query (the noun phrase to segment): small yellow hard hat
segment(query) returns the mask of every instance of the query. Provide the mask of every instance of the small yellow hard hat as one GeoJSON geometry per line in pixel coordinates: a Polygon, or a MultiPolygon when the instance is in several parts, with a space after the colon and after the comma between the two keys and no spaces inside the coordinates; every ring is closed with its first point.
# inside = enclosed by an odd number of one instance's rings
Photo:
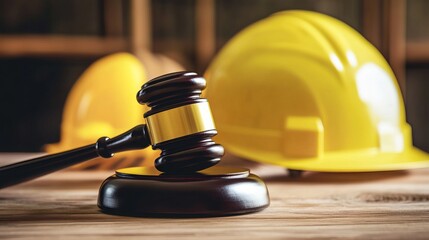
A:
{"type": "MultiPolygon", "coordinates": [[[[94,143],[100,137],[104,136],[113,137],[135,126],[144,122],[143,115],[145,111],[144,107],[138,104],[135,97],[137,92],[147,80],[145,69],[140,61],[132,55],[127,53],[117,53],[105,57],[92,64],[82,75],[77,81],[71,90],[66,101],[64,109],[61,130],[61,139],[59,143],[46,145],[45,150],[50,153],[68,150],[74,148],[84,145],[94,143]]],[[[148,148],[143,150],[133,151],[119,154],[116,160],[121,159],[121,163],[113,160],[102,159],[88,162],[76,167],[78,168],[92,168],[105,169],[113,167],[122,167],[141,164],[144,161],[151,165],[158,154],[158,152],[148,148]]]]}
{"type": "Polygon", "coordinates": [[[209,100],[218,132],[217,140],[230,152],[241,157],[261,162],[283,166],[289,169],[334,172],[350,172],[394,170],[416,168],[429,166],[429,155],[413,147],[410,126],[406,123],[403,100],[394,75],[388,64],[376,48],[349,26],[331,17],[317,13],[305,11],[286,11],[275,14],[248,27],[238,34],[225,46],[214,60],[206,73],[207,85],[206,96],[209,100]]]}

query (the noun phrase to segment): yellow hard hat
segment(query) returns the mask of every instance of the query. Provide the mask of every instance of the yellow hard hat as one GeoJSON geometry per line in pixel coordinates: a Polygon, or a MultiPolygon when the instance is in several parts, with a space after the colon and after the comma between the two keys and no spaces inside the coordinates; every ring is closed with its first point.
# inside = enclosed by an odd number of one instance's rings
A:
{"type": "Polygon", "coordinates": [[[317,13],[305,11],[287,11],[275,14],[248,27],[238,34],[225,46],[214,60],[206,73],[207,85],[206,96],[210,102],[218,133],[217,141],[225,146],[227,151],[244,158],[283,166],[289,169],[334,172],[382,171],[425,167],[429,167],[429,155],[413,147],[410,127],[405,121],[404,104],[394,75],[388,64],[375,47],[349,26],[331,17],[317,13]]]}
{"type": "MultiPolygon", "coordinates": [[[[64,151],[84,145],[94,143],[100,137],[104,136],[113,137],[143,122],[144,107],[138,104],[135,97],[137,92],[147,80],[145,69],[139,60],[131,54],[125,53],[117,53],[105,57],[92,64],[82,75],[77,81],[71,90],[66,101],[64,109],[61,130],[61,141],[56,144],[52,144],[45,146],[46,151],[51,153],[53,152],[64,151]]],[[[136,165],[136,161],[140,160],[140,165],[143,160],[147,160],[151,165],[158,153],[148,147],[147,149],[118,154],[118,158],[125,162],[121,164],[116,162],[114,166],[119,166],[136,165]]],[[[98,167],[93,165],[96,162],[85,163],[77,168],[83,168],[87,167],[96,168],[107,168],[101,166],[111,166],[115,160],[103,160],[99,162],[98,167]]]]}

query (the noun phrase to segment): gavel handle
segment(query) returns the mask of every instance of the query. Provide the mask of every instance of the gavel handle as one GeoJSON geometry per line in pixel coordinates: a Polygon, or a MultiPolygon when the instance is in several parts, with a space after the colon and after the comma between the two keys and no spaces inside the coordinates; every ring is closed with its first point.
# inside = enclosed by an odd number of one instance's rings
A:
{"type": "Polygon", "coordinates": [[[30,180],[47,174],[91,159],[99,156],[105,158],[111,158],[116,152],[147,148],[150,144],[150,140],[146,125],[139,125],[113,138],[101,137],[96,143],[78,148],[63,152],[31,159],[6,166],[0,167],[0,188],[3,188],[30,180]]]}

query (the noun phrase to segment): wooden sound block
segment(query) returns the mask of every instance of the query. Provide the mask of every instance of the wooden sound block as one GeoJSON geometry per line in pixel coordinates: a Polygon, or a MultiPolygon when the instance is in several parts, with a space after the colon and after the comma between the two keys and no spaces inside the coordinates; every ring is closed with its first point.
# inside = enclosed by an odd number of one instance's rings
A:
{"type": "Polygon", "coordinates": [[[242,168],[219,167],[215,166],[195,173],[179,174],[167,174],[150,167],[139,167],[120,169],[113,175],[105,180],[99,190],[98,205],[103,212],[121,215],[171,217],[189,217],[220,216],[253,213],[269,206],[269,196],[265,183],[257,176],[242,168]]]}

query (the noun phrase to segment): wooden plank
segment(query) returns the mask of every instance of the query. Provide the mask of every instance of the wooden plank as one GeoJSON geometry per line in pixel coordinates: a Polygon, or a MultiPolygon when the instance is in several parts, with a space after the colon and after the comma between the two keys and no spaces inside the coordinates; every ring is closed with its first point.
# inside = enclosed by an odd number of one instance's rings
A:
{"type": "Polygon", "coordinates": [[[429,41],[425,41],[421,40],[422,41],[408,41],[406,47],[406,57],[407,61],[412,62],[429,62],[429,41]]]}
{"type": "Polygon", "coordinates": [[[152,47],[152,41],[151,18],[151,6],[149,0],[131,0],[130,8],[131,18],[131,29],[130,33],[131,33],[130,39],[131,43],[131,49],[134,53],[138,53],[144,51],[150,51],[152,47]]]}
{"type": "Polygon", "coordinates": [[[97,37],[75,36],[47,35],[48,36],[36,35],[0,35],[0,57],[11,57],[34,56],[63,57],[90,56],[100,56],[115,52],[127,50],[127,45],[125,40],[121,38],[105,38],[97,37]]]}
{"type": "Polygon", "coordinates": [[[145,237],[151,239],[284,239],[292,238],[297,239],[427,239],[429,232],[429,169],[374,173],[314,173],[308,172],[300,179],[288,179],[283,168],[267,165],[261,165],[227,156],[222,163],[250,167],[256,173],[264,178],[270,191],[271,206],[265,210],[255,214],[216,218],[167,219],[155,218],[142,218],[115,216],[101,213],[96,205],[98,187],[104,179],[113,172],[83,172],[65,171],[56,173],[22,185],[0,190],[0,228],[2,239],[14,238],[33,239],[59,238],[64,239],[116,239],[121,236],[130,239],[140,239],[145,237]]]}
{"type": "Polygon", "coordinates": [[[387,12],[386,17],[387,31],[388,31],[386,36],[388,45],[387,49],[388,53],[388,60],[395,74],[405,100],[406,87],[405,68],[405,58],[406,38],[405,34],[406,9],[406,4],[405,0],[388,0],[385,7],[387,12]]]}
{"type": "Polygon", "coordinates": [[[212,57],[214,56],[215,52],[215,5],[213,0],[196,0],[196,17],[195,21],[196,33],[196,55],[197,59],[198,67],[200,71],[204,71],[212,57]]]}

